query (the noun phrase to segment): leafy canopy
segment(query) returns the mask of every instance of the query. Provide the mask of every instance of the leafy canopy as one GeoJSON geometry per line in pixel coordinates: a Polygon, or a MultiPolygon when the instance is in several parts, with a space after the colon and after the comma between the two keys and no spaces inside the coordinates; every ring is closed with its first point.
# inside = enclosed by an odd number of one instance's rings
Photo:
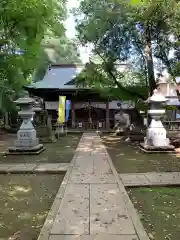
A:
{"type": "Polygon", "coordinates": [[[34,70],[38,61],[41,49],[41,42],[50,31],[59,36],[61,36],[65,30],[63,26],[63,22],[66,16],[66,9],[64,0],[23,0],[1,0],[0,3],[0,109],[4,110],[12,106],[11,102],[18,94],[22,87],[28,80],[31,74],[34,70]],[[22,50],[21,54],[17,54],[17,50],[22,50]]]}
{"type": "MultiPolygon", "coordinates": [[[[155,68],[161,72],[166,67],[173,77],[179,74],[178,65],[179,67],[179,22],[180,12],[179,1],[171,0],[153,0],[149,1],[145,0],[139,1],[113,0],[105,0],[101,1],[89,0],[83,0],[75,14],[77,21],[78,38],[84,45],[91,44],[93,47],[93,53],[101,59],[101,63],[98,67],[93,65],[97,75],[104,73],[103,78],[95,77],[96,85],[106,86],[108,79],[108,86],[112,86],[116,87],[120,98],[126,97],[129,92],[129,97],[146,99],[148,91],[138,91],[143,88],[152,89],[155,87],[155,76],[154,74],[155,68]],[[116,64],[126,62],[131,66],[130,71],[131,78],[124,77],[126,74],[119,75],[115,69],[116,64]],[[135,74],[137,80],[136,85],[137,91],[129,89],[135,74]],[[172,50],[174,51],[174,55],[170,57],[172,50]],[[175,39],[173,42],[172,37],[175,39]]],[[[93,75],[86,69],[89,76],[93,75]]],[[[87,76],[86,81],[92,82],[87,76]]]]}

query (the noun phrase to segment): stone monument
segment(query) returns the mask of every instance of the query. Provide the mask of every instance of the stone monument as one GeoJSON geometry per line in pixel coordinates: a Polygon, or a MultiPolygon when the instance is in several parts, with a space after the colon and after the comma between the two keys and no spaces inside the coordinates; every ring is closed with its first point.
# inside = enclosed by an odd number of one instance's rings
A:
{"type": "Polygon", "coordinates": [[[166,136],[166,130],[163,125],[161,121],[161,117],[165,114],[165,109],[163,109],[163,104],[165,104],[168,100],[164,97],[162,93],[156,89],[155,89],[153,94],[147,101],[150,105],[150,110],[148,110],[148,114],[150,115],[152,119],[150,124],[147,130],[147,134],[143,143],[140,144],[141,149],[145,152],[173,152],[174,150],[174,146],[170,145],[170,141],[169,140],[166,136]]]}
{"type": "Polygon", "coordinates": [[[33,118],[35,113],[33,109],[33,105],[35,101],[34,99],[29,97],[29,95],[25,95],[27,96],[20,98],[14,102],[20,107],[21,111],[18,112],[18,114],[22,119],[22,123],[18,132],[17,133],[17,138],[14,143],[14,146],[10,147],[9,148],[9,154],[38,154],[44,150],[45,149],[43,145],[44,144],[39,144],[39,140],[36,135],[36,131],[32,123],[33,118]]]}

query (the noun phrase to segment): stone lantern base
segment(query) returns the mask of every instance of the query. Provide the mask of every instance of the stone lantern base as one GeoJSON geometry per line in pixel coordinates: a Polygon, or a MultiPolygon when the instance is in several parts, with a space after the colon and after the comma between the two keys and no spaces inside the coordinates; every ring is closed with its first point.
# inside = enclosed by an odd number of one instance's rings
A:
{"type": "MultiPolygon", "coordinates": [[[[8,154],[14,155],[14,154],[18,155],[19,154],[26,154],[24,155],[31,154],[38,154],[42,152],[45,149],[43,145],[39,143],[39,139],[36,136],[36,131],[33,126],[30,119],[29,118],[25,120],[24,120],[18,132],[17,133],[17,137],[15,141],[14,142],[14,146],[8,148],[8,154]]],[[[23,113],[25,113],[24,111],[23,113]]]]}
{"type": "Polygon", "coordinates": [[[41,153],[41,152],[45,150],[45,146],[44,148],[43,144],[40,144],[36,145],[37,146],[26,148],[28,147],[17,147],[13,146],[8,148],[8,152],[7,155],[37,155],[41,153]]]}
{"type": "Polygon", "coordinates": [[[145,143],[140,143],[140,150],[146,153],[175,153],[175,147],[171,145],[159,147],[158,145],[158,147],[146,145],[145,143]]]}

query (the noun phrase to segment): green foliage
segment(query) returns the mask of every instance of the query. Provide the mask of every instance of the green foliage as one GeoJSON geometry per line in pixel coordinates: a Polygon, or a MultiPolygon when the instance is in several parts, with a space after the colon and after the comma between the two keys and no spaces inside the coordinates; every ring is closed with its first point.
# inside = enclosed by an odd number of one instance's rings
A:
{"type": "Polygon", "coordinates": [[[143,111],[145,115],[146,113],[147,115],[148,108],[148,104],[141,101],[139,101],[136,103],[136,107],[138,111],[143,111]]]}
{"type": "Polygon", "coordinates": [[[152,50],[153,56],[157,58],[159,62],[163,64],[164,68],[167,68],[168,71],[174,78],[180,74],[179,70],[180,50],[179,40],[180,34],[179,35],[180,27],[180,2],[175,0],[154,0],[148,1],[144,0],[140,3],[136,2],[133,6],[134,11],[137,12],[136,17],[136,21],[141,23],[146,33],[147,28],[150,32],[150,35],[152,40],[153,48],[152,50]],[[174,49],[174,56],[170,58],[169,53],[174,49]]]}
{"type": "Polygon", "coordinates": [[[111,65],[111,66],[106,63],[96,64],[91,61],[90,63],[87,63],[84,69],[77,78],[76,80],[77,84],[78,85],[86,87],[90,87],[95,90],[99,92],[102,96],[115,99],[119,99],[128,100],[132,99],[137,100],[140,96],[142,99],[146,99],[147,95],[147,89],[143,82],[143,78],[141,84],[136,84],[135,78],[139,83],[140,79],[138,73],[132,73],[130,74],[129,72],[123,73],[119,71],[119,65],[111,65]],[[133,81],[132,81],[128,83],[127,81],[127,77],[128,79],[133,78],[134,82],[132,85],[133,81]]]}
{"type": "Polygon", "coordinates": [[[177,110],[177,107],[175,106],[166,106],[166,110],[177,110]]]}
{"type": "Polygon", "coordinates": [[[74,41],[69,39],[64,35],[60,38],[53,36],[49,37],[43,41],[41,48],[41,51],[35,74],[33,78],[33,81],[37,81],[42,79],[48,66],[51,64],[72,64],[72,63],[76,64],[80,64],[81,62],[77,47],[77,46],[74,41]]]}
{"type": "Polygon", "coordinates": [[[69,39],[65,36],[61,37],[63,38],[52,38],[47,40],[45,44],[45,51],[48,56],[51,63],[56,64],[62,64],[77,63],[81,63],[80,58],[78,51],[77,46],[75,43],[75,41],[69,39]]]}
{"type": "MultiPolygon", "coordinates": [[[[179,35],[180,13],[179,2],[174,0],[149,0],[135,1],[113,0],[98,1],[92,0],[83,0],[75,14],[77,21],[78,39],[85,45],[90,43],[93,47],[94,54],[99,56],[102,61],[101,68],[93,72],[87,74],[90,76],[97,73],[97,77],[93,76],[93,84],[103,86],[113,86],[117,88],[117,91],[113,90],[114,94],[118,91],[118,96],[125,95],[132,98],[139,98],[143,99],[147,96],[148,88],[152,91],[155,86],[154,65],[152,56],[156,58],[158,62],[158,67],[167,68],[170,74],[175,78],[179,73],[180,66],[179,63],[180,58],[179,45],[179,35]],[[134,85],[132,77],[119,76],[116,71],[114,71],[116,64],[125,61],[131,65],[130,74],[138,79],[134,85]],[[175,50],[175,57],[169,58],[169,54],[171,50],[175,50]],[[140,23],[143,28],[141,32],[137,29],[137,23],[140,23]],[[137,92],[130,89],[132,85],[137,88],[137,92]],[[105,78],[102,84],[102,77],[98,74],[102,75],[102,70],[105,78]],[[138,89],[145,89],[142,94],[138,89]],[[174,42],[169,38],[173,36],[175,40],[174,42]],[[127,81],[125,85],[121,82],[127,81]]],[[[85,79],[91,86],[92,79],[90,77],[85,79]]],[[[108,90],[102,90],[106,92],[108,90]]]]}
{"type": "Polygon", "coordinates": [[[66,15],[65,1],[51,0],[2,0],[0,3],[0,71],[0,109],[4,110],[8,108],[12,105],[11,102],[18,94],[24,84],[25,84],[36,67],[37,62],[41,51],[41,43],[48,30],[60,36],[64,33],[63,21],[66,15]],[[20,49],[24,51],[24,54],[18,55],[15,52],[20,49]]]}

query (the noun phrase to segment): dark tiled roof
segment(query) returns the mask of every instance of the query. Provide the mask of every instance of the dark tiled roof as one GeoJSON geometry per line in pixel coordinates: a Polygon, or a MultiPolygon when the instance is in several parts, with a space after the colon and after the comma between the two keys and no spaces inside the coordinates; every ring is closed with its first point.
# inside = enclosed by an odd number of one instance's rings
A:
{"type": "Polygon", "coordinates": [[[26,86],[26,88],[45,89],[76,89],[75,82],[74,80],[82,70],[84,66],[82,65],[67,64],[65,65],[55,65],[51,66],[49,70],[47,70],[47,72],[43,79],[43,80],[36,82],[30,85],[26,86]]]}

